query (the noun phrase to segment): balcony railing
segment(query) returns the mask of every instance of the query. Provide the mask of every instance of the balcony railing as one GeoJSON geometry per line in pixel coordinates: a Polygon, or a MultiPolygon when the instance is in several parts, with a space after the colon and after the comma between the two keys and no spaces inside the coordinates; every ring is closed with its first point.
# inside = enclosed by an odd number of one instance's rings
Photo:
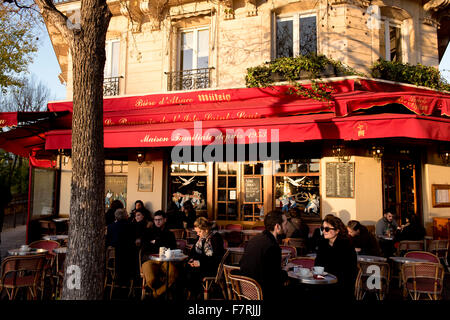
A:
{"type": "Polygon", "coordinates": [[[103,95],[106,96],[112,96],[119,95],[119,79],[122,78],[121,76],[119,77],[112,77],[104,78],[103,89],[103,95]]]}
{"type": "Polygon", "coordinates": [[[203,68],[201,69],[195,69],[179,71],[169,72],[165,72],[168,76],[168,91],[181,90],[190,90],[210,88],[211,70],[215,68],[203,68]]]}

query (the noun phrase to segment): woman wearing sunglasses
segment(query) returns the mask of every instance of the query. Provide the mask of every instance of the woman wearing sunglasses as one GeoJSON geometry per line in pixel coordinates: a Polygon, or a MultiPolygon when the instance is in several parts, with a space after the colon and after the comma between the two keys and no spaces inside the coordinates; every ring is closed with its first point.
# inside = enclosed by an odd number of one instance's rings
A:
{"type": "Polygon", "coordinates": [[[315,260],[315,265],[324,267],[326,272],[333,274],[338,277],[338,282],[335,288],[338,292],[333,292],[335,297],[346,299],[354,299],[354,287],[357,274],[357,258],[355,250],[350,241],[346,227],[340,219],[331,215],[327,215],[322,222],[321,230],[323,233],[323,239],[320,240],[318,248],[317,256],[315,260]]]}

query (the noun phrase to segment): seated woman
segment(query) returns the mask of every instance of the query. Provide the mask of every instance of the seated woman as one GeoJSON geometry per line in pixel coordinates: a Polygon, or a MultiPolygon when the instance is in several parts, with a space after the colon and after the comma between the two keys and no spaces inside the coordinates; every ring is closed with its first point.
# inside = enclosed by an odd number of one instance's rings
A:
{"type": "Polygon", "coordinates": [[[189,255],[190,259],[186,268],[187,286],[191,297],[196,297],[202,292],[202,281],[203,277],[216,275],[218,267],[225,252],[223,240],[220,234],[216,231],[212,229],[212,223],[202,216],[196,219],[194,226],[194,231],[198,234],[199,238],[196,244],[193,246],[189,255]]]}
{"type": "Polygon", "coordinates": [[[405,224],[401,226],[401,232],[397,233],[397,240],[400,241],[404,240],[417,241],[423,240],[426,234],[426,232],[424,228],[420,223],[417,218],[418,217],[414,214],[409,214],[405,219],[405,224]]]}
{"type": "Polygon", "coordinates": [[[323,238],[319,243],[315,265],[324,267],[326,272],[330,273],[338,277],[338,282],[336,287],[336,291],[330,290],[335,298],[350,300],[354,299],[354,287],[357,274],[357,259],[355,250],[350,242],[346,227],[340,219],[334,216],[327,215],[322,222],[321,230],[323,231],[323,238]]]}
{"type": "Polygon", "coordinates": [[[350,239],[356,251],[360,254],[365,255],[380,256],[381,254],[380,248],[377,240],[374,235],[370,233],[368,229],[358,221],[354,220],[350,220],[347,225],[347,228],[350,239]]]}
{"type": "Polygon", "coordinates": [[[139,210],[144,216],[147,221],[151,221],[152,220],[152,216],[150,211],[149,210],[145,208],[143,201],[139,200],[138,199],[135,203],[135,207],[130,213],[130,222],[135,220],[135,215],[137,210],[139,210]]]}

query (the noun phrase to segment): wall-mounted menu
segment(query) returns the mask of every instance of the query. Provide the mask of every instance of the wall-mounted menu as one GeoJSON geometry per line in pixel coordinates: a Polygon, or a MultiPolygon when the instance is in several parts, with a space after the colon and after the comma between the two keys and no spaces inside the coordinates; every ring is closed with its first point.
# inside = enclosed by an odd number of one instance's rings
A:
{"type": "Polygon", "coordinates": [[[331,162],[326,164],[326,197],[347,198],[354,198],[354,163],[347,163],[331,162]]]}
{"type": "Polygon", "coordinates": [[[244,202],[247,203],[258,203],[262,201],[261,182],[261,177],[245,177],[244,180],[244,202]]]}

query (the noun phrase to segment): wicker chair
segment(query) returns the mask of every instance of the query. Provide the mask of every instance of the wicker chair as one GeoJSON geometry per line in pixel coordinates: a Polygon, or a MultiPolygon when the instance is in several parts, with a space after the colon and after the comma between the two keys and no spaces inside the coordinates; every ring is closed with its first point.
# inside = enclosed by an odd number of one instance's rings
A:
{"type": "Polygon", "coordinates": [[[414,300],[419,300],[422,294],[426,294],[430,300],[437,300],[441,298],[443,287],[444,269],[441,264],[425,262],[423,263],[405,263],[402,267],[402,272],[404,291],[404,297],[409,293],[410,297],[414,300]]]}
{"type": "Polygon", "coordinates": [[[231,272],[228,276],[231,282],[232,289],[234,293],[238,300],[263,300],[263,296],[261,287],[256,280],[251,278],[239,275],[236,275],[231,272]]]}
{"type": "Polygon", "coordinates": [[[243,230],[243,226],[240,224],[228,224],[225,226],[225,230],[241,231],[243,230]]]}
{"type": "Polygon", "coordinates": [[[291,246],[296,248],[296,255],[294,256],[301,256],[305,254],[306,254],[306,243],[304,239],[298,238],[287,238],[283,240],[283,244],[287,246],[291,246]]]}
{"type": "Polygon", "coordinates": [[[61,296],[64,277],[64,266],[66,255],[66,253],[58,253],[55,259],[56,263],[56,266],[55,273],[53,276],[55,280],[55,296],[53,296],[57,299],[61,296]]]}
{"type": "Polygon", "coordinates": [[[416,241],[402,240],[404,241],[400,241],[398,247],[397,251],[397,255],[400,256],[406,252],[411,251],[423,251],[424,249],[424,240],[416,241]]]}
{"type": "Polygon", "coordinates": [[[429,261],[427,262],[436,263],[440,263],[439,257],[435,255],[432,253],[424,251],[410,251],[406,253],[405,252],[405,257],[423,259],[429,261]]]}
{"type": "Polygon", "coordinates": [[[44,269],[42,274],[41,283],[39,287],[41,292],[41,298],[43,298],[44,294],[45,283],[45,279],[50,279],[52,287],[53,285],[53,266],[57,255],[52,250],[60,247],[60,243],[56,241],[48,240],[37,240],[29,244],[29,248],[44,249],[49,251],[46,254],[46,262],[44,266],[44,269]]]}
{"type": "Polygon", "coordinates": [[[184,253],[186,253],[187,241],[184,239],[176,239],[177,248],[181,250],[184,253]]]}
{"type": "Polygon", "coordinates": [[[443,260],[443,264],[446,266],[448,271],[450,271],[449,265],[448,262],[449,240],[445,239],[446,240],[432,240],[429,245],[428,247],[428,251],[434,254],[443,260]]]}
{"type": "Polygon", "coordinates": [[[359,270],[355,285],[355,294],[356,300],[363,300],[366,293],[374,293],[379,301],[384,299],[389,290],[390,276],[390,268],[388,262],[367,262],[359,261],[358,264],[358,270],[359,270]],[[378,271],[376,267],[380,268],[379,269],[379,278],[374,271],[378,271]],[[375,280],[375,287],[372,281],[375,280]]]}
{"type": "Polygon", "coordinates": [[[313,266],[314,268],[315,258],[313,257],[297,257],[289,259],[289,263],[292,263],[302,267],[312,269],[313,266]]]}
{"type": "Polygon", "coordinates": [[[204,290],[204,300],[208,300],[213,286],[214,285],[218,286],[221,290],[222,295],[226,300],[225,280],[224,282],[223,275],[223,266],[229,254],[229,250],[226,250],[218,267],[218,269],[215,277],[204,277],[202,281],[202,285],[204,290]]]}
{"type": "Polygon", "coordinates": [[[174,233],[176,239],[184,239],[185,237],[185,229],[170,229],[170,231],[174,233]]]}
{"type": "Polygon", "coordinates": [[[1,268],[1,272],[0,289],[5,289],[7,293],[9,300],[14,300],[20,288],[28,288],[28,294],[32,296],[33,300],[37,298],[37,294],[36,290],[38,287],[42,278],[43,269],[46,261],[46,254],[35,254],[37,255],[14,256],[7,257],[2,261],[1,268]]]}
{"type": "Polygon", "coordinates": [[[226,289],[227,294],[226,299],[229,300],[235,300],[236,298],[233,293],[232,287],[231,285],[231,281],[229,277],[229,276],[231,272],[236,270],[240,270],[240,268],[239,266],[235,266],[224,264],[223,266],[223,270],[226,286],[227,291],[226,289]]]}
{"type": "Polygon", "coordinates": [[[129,286],[120,286],[116,284],[117,276],[116,269],[116,265],[115,248],[110,246],[106,250],[106,260],[105,281],[104,288],[110,287],[110,294],[109,298],[112,299],[113,291],[116,288],[129,288],[128,296],[131,296],[134,286],[134,280],[131,278],[129,286]]]}
{"type": "Polygon", "coordinates": [[[254,226],[253,225],[252,230],[263,230],[264,232],[265,228],[264,226],[254,226]]]}

